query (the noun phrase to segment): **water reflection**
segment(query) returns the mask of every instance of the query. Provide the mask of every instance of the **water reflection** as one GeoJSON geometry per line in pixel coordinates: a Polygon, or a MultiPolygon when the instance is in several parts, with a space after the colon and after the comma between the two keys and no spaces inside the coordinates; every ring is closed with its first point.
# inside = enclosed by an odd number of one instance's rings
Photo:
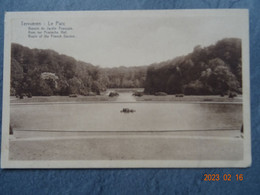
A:
{"type": "Polygon", "coordinates": [[[157,131],[192,130],[204,130],[229,129],[240,128],[242,121],[242,105],[238,104],[209,104],[171,103],[96,103],[94,104],[64,104],[42,105],[27,105],[11,106],[11,124],[20,129],[35,130],[39,129],[50,130],[87,131],[157,131]],[[119,112],[124,108],[134,109],[136,112],[129,114],[119,112]]]}

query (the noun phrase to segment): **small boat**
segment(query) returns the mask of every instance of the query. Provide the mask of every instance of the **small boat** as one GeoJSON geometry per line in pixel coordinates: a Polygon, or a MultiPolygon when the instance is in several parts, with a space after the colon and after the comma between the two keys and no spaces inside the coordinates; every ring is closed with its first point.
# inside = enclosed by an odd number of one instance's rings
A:
{"type": "Polygon", "coordinates": [[[119,112],[124,113],[131,113],[136,112],[134,109],[124,108],[119,112]]]}

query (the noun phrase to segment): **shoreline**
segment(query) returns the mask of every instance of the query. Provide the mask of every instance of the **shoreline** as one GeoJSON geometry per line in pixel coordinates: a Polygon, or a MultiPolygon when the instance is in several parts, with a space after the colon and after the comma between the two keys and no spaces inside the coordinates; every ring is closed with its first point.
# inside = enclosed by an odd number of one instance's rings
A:
{"type": "Polygon", "coordinates": [[[43,105],[60,104],[140,104],[144,103],[147,104],[151,103],[160,104],[181,104],[234,104],[241,105],[244,103],[240,102],[210,102],[188,101],[145,101],[127,102],[123,102],[97,101],[91,101],[89,102],[37,102],[19,103],[13,103],[9,104],[12,106],[19,105],[43,105]]]}
{"type": "Polygon", "coordinates": [[[31,98],[19,99],[13,96],[10,96],[10,105],[22,105],[26,104],[30,105],[45,104],[81,104],[104,103],[178,103],[201,104],[205,103],[210,104],[242,104],[243,100],[242,95],[234,98],[222,97],[214,95],[210,96],[209,95],[205,96],[193,96],[175,97],[175,95],[159,96],[148,95],[144,95],[140,97],[134,96],[130,93],[128,95],[132,97],[130,102],[127,98],[126,93],[122,93],[126,97],[109,97],[105,95],[95,96],[80,96],[76,97],[60,96],[35,96],[31,98]]]}

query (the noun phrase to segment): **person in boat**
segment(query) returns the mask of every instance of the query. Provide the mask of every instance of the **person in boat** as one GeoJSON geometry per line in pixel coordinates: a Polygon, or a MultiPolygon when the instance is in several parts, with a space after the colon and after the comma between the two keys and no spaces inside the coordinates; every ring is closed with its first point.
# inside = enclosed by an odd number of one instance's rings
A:
{"type": "Polygon", "coordinates": [[[119,112],[123,112],[126,113],[135,112],[135,110],[127,108],[122,108],[124,109],[119,112]]]}

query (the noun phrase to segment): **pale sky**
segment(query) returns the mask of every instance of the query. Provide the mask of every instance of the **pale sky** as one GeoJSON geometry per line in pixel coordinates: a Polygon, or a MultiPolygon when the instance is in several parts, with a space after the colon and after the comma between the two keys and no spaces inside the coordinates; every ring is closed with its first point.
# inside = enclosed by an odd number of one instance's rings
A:
{"type": "Polygon", "coordinates": [[[24,15],[19,12],[12,20],[12,26],[11,42],[18,43],[31,48],[50,49],[57,51],[59,53],[74,57],[75,59],[91,63],[102,67],[131,66],[148,65],[157,62],[168,60],[181,55],[185,55],[191,52],[196,45],[207,46],[214,44],[219,40],[228,37],[234,37],[244,39],[247,35],[247,12],[239,10],[227,11],[228,10],[180,11],[162,10],[160,11],[128,11],[78,12],[40,13],[32,13],[24,15]],[[21,22],[41,22],[45,28],[48,22],[57,23],[55,21],[64,22],[66,27],[73,27],[69,34],[75,35],[75,38],[28,38],[28,27],[21,24],[21,22]]]}

